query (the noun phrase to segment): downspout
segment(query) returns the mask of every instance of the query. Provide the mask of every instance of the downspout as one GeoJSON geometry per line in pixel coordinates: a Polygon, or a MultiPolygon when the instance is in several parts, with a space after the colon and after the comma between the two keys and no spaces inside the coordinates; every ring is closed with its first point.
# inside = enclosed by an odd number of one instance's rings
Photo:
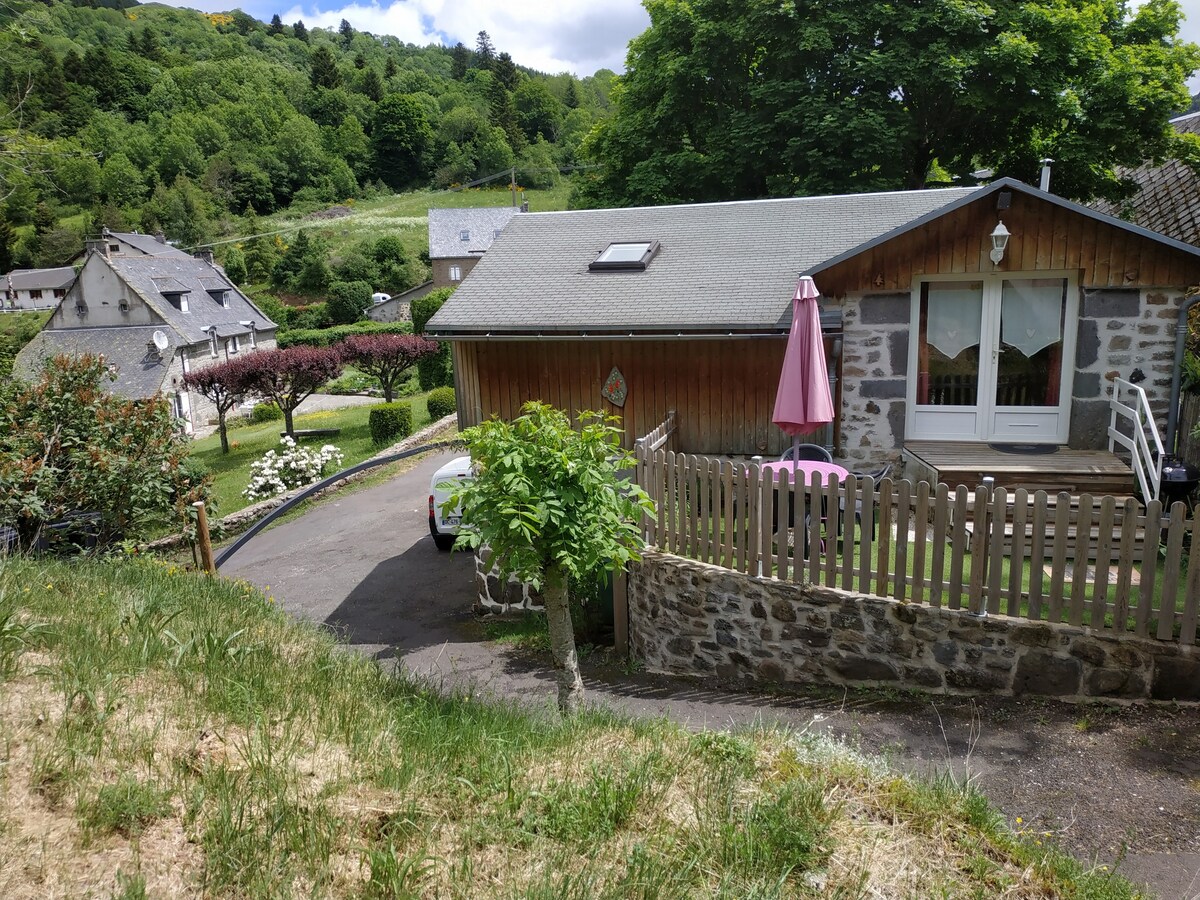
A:
{"type": "Polygon", "coordinates": [[[1176,342],[1174,360],[1165,444],[1166,454],[1173,456],[1176,452],[1176,447],[1181,389],[1182,371],[1188,333],[1188,315],[1192,307],[1200,303],[1200,292],[1186,298],[1179,309],[1176,330],[1176,342]]]}

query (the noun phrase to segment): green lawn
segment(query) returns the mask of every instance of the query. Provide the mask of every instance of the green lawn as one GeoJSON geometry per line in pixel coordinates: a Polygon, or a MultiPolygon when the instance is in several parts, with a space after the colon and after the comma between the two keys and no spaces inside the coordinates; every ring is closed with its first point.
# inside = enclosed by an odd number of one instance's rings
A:
{"type": "MultiPolygon", "coordinates": [[[[269,449],[279,449],[283,420],[229,429],[231,452],[227,455],[221,453],[219,436],[215,434],[195,442],[192,456],[202,462],[215,477],[214,492],[218,506],[218,515],[223,516],[248,506],[251,502],[241,495],[248,483],[251,463],[261,458],[269,449]]],[[[306,439],[305,443],[318,446],[328,442],[336,446],[346,455],[342,467],[349,467],[374,455],[381,449],[373,444],[368,428],[369,406],[364,405],[336,410],[296,415],[294,424],[297,429],[318,428],[341,428],[341,433],[334,438],[306,439]]],[[[430,422],[426,405],[427,392],[397,400],[412,405],[414,432],[430,422]]]]}

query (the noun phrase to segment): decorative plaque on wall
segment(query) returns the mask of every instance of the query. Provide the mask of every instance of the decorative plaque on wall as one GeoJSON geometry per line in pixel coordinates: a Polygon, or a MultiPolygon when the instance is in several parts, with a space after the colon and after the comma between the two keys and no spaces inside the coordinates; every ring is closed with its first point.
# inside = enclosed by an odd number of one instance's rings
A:
{"type": "Polygon", "coordinates": [[[618,407],[623,407],[627,396],[627,384],[620,370],[614,366],[603,386],[601,392],[603,397],[618,407]]]}

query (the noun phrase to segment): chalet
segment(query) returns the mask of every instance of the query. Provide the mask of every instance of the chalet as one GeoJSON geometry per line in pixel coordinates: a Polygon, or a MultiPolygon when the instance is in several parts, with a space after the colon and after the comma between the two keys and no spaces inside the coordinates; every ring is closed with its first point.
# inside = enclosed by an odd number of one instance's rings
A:
{"type": "Polygon", "coordinates": [[[1164,428],[1175,372],[1175,333],[1187,288],[1200,282],[1200,249],[1009,179],[975,187],[646,208],[523,214],[519,216],[427,326],[430,334],[453,344],[460,423],[466,427],[494,414],[511,418],[525,400],[540,399],[569,410],[598,409],[623,416],[627,442],[650,432],[674,409],[677,450],[708,455],[778,455],[788,440],[770,421],[798,274],[812,275],[823,296],[822,327],[838,415],[830,434],[816,434],[848,468],[865,469],[903,460],[923,473],[972,485],[985,465],[970,453],[1061,449],[1035,458],[1044,482],[1072,489],[1088,474],[1127,479],[1131,470],[1107,451],[1112,395],[1119,383],[1144,390],[1156,424],[1164,428]],[[614,372],[623,390],[604,390],[614,372]]]}
{"type": "Polygon", "coordinates": [[[105,240],[92,244],[77,279],[43,329],[17,356],[14,373],[30,378],[44,359],[60,353],[101,353],[118,371],[111,390],[128,398],[146,398],[162,393],[171,399],[176,414],[189,433],[217,415],[208,400],[182,387],[183,374],[242,353],[275,347],[275,324],[237,288],[209,258],[195,257],[172,248],[158,255],[122,249],[123,243],[105,240]]]}
{"type": "Polygon", "coordinates": [[[16,269],[3,276],[3,299],[0,303],[0,309],[11,310],[32,310],[53,308],[64,296],[75,277],[75,270],[70,266],[44,269],[16,269]]]}
{"type": "Polygon", "coordinates": [[[517,207],[495,207],[491,208],[466,208],[428,209],[429,254],[433,272],[433,288],[455,286],[465,278],[518,211],[517,207]]]}

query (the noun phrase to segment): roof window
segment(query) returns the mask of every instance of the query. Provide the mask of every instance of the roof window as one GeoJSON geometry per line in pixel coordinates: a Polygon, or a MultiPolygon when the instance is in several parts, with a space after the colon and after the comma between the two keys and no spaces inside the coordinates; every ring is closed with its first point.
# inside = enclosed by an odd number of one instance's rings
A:
{"type": "Polygon", "coordinates": [[[613,270],[644,270],[660,248],[659,241],[634,241],[630,242],[613,242],[588,266],[591,271],[613,270]]]}
{"type": "Polygon", "coordinates": [[[461,229],[460,232],[460,240],[465,242],[470,240],[470,233],[469,229],[461,229]]]}

